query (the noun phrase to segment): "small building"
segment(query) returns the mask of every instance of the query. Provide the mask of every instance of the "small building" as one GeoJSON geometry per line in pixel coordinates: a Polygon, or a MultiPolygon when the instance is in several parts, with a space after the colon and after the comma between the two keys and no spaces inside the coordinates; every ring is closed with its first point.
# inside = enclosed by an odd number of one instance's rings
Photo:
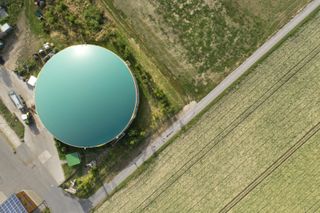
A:
{"type": "Polygon", "coordinates": [[[40,199],[37,194],[32,191],[28,190],[23,190],[23,191],[13,194],[7,199],[0,204],[0,212],[7,213],[31,213],[37,211],[38,209],[40,213],[42,207],[42,209],[46,207],[46,206],[41,205],[43,204],[43,200],[40,199]]]}
{"type": "Polygon", "coordinates": [[[0,212],[4,212],[23,213],[28,213],[28,212],[20,200],[15,193],[6,200],[1,204],[0,205],[0,212]]]}
{"type": "Polygon", "coordinates": [[[0,39],[3,38],[11,32],[13,28],[7,23],[6,23],[0,26],[0,39]]]}
{"type": "Polygon", "coordinates": [[[31,86],[31,87],[35,87],[37,79],[35,76],[31,75],[28,81],[27,80],[27,84],[31,86]]]}
{"type": "Polygon", "coordinates": [[[80,164],[81,162],[80,158],[79,153],[75,152],[73,153],[67,154],[66,156],[66,160],[69,167],[70,167],[80,164]]]}
{"type": "MultiPolygon", "coordinates": [[[[28,213],[32,213],[36,212],[36,210],[40,209],[40,207],[43,202],[44,201],[40,199],[36,193],[30,190],[23,190],[23,191],[16,193],[17,198],[18,198],[24,207],[27,211],[28,213]]],[[[40,212],[39,210],[38,212],[40,212]]]]}

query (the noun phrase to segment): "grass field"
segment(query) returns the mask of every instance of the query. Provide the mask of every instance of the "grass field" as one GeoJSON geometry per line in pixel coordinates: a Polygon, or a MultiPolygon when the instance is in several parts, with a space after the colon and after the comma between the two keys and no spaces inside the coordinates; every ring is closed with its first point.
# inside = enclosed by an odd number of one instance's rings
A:
{"type": "Polygon", "coordinates": [[[176,0],[172,1],[164,0],[142,0],[134,1],[112,0],[104,0],[118,18],[120,22],[125,23],[125,30],[136,39],[141,47],[146,49],[157,63],[161,71],[170,79],[172,84],[186,92],[189,97],[199,99],[205,95],[245,59],[272,34],[287,21],[310,0],[271,0],[267,1],[245,0],[200,0],[186,1],[176,0]]]}
{"type": "Polygon", "coordinates": [[[134,176],[96,211],[98,212],[226,212],[230,210],[246,212],[256,212],[255,206],[259,207],[262,212],[272,212],[281,208],[281,212],[293,210],[295,205],[305,209],[311,208],[318,209],[320,192],[319,187],[317,154],[320,123],[319,103],[320,77],[320,11],[314,17],[301,27],[278,48],[258,65],[241,81],[231,90],[208,110],[195,124],[177,138],[146,165],[144,169],[134,176]],[[311,168],[302,168],[307,162],[311,168]],[[307,185],[302,181],[308,181],[307,185]]]}
{"type": "Polygon", "coordinates": [[[273,173],[259,186],[253,191],[237,206],[233,210],[233,212],[257,212],[261,211],[266,212],[320,212],[320,206],[319,187],[320,181],[320,142],[319,144],[320,136],[319,131],[314,137],[291,157],[283,166],[283,167],[273,173]]]}
{"type": "Polygon", "coordinates": [[[9,110],[4,104],[0,98],[0,113],[7,122],[8,124],[14,131],[20,139],[23,139],[24,135],[24,126],[19,120],[16,116],[16,115],[11,113],[9,110]]]}

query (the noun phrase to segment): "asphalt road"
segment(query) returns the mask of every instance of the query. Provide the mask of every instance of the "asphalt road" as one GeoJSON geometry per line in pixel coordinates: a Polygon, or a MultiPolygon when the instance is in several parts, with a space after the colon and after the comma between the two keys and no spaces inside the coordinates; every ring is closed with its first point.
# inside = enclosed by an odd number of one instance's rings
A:
{"type": "Polygon", "coordinates": [[[247,71],[277,44],[284,38],[309,15],[320,6],[320,0],[315,0],[310,3],[284,26],[274,35],[269,39],[259,48],[243,63],[235,70],[230,74],[216,87],[206,96],[182,116],[157,138],[153,139],[153,142],[136,158],[109,183],[105,183],[96,193],[89,198],[91,205],[95,206],[102,202],[113,190],[137,169],[140,165],[154,154],[154,153],[177,133],[181,130],[181,128],[189,122],[211,103],[247,71]]]}

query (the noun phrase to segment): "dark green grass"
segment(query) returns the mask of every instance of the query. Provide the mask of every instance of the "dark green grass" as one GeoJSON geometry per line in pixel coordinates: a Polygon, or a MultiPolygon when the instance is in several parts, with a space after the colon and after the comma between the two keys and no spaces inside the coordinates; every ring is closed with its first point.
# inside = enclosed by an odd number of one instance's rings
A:
{"type": "Polygon", "coordinates": [[[8,124],[14,131],[17,135],[18,137],[22,139],[24,136],[24,126],[14,114],[10,112],[6,106],[4,104],[0,98],[0,113],[4,118],[7,122],[8,124]]]}

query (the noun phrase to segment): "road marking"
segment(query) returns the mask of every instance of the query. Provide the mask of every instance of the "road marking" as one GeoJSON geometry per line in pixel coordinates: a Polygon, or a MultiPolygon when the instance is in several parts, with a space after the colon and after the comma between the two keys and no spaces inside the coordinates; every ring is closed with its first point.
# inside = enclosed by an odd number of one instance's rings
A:
{"type": "Polygon", "coordinates": [[[38,157],[38,158],[41,163],[42,164],[46,163],[52,156],[46,149],[45,151],[41,153],[38,157]]]}

